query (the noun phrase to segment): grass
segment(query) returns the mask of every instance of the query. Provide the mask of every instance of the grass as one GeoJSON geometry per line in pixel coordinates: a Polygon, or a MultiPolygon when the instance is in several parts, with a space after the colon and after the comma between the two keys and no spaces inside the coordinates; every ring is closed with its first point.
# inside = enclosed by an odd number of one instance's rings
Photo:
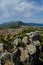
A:
{"type": "Polygon", "coordinates": [[[43,59],[43,52],[40,52],[39,56],[41,59],[42,61],[43,59]]]}
{"type": "MultiPolygon", "coordinates": [[[[41,37],[40,40],[41,38],[41,45],[43,48],[43,31],[42,29],[40,33],[41,37]]],[[[41,51],[39,55],[40,58],[43,62],[43,52],[41,51]]]]}

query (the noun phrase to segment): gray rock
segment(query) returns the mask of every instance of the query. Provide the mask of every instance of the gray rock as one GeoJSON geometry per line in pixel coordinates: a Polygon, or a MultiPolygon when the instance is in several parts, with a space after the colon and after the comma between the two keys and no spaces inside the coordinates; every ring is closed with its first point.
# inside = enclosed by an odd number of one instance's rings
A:
{"type": "Polygon", "coordinates": [[[20,38],[16,38],[13,42],[12,44],[15,45],[13,44],[18,45],[19,42],[20,44],[21,40],[20,38]]]}
{"type": "Polygon", "coordinates": [[[36,53],[36,49],[34,45],[32,44],[28,45],[27,44],[26,48],[29,54],[32,55],[36,53]]]}
{"type": "Polygon", "coordinates": [[[28,42],[28,37],[26,35],[24,38],[23,36],[22,42],[25,44],[29,43],[28,42]]]}

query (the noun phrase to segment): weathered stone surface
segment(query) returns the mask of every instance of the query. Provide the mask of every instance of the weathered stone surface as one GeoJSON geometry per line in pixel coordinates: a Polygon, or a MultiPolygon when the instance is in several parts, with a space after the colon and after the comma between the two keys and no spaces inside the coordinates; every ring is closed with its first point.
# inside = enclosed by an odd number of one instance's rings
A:
{"type": "Polygon", "coordinates": [[[34,45],[32,44],[28,45],[27,44],[26,48],[29,54],[32,55],[36,53],[36,49],[34,45]]]}
{"type": "Polygon", "coordinates": [[[24,62],[28,57],[29,59],[28,51],[27,50],[20,47],[21,48],[19,48],[21,52],[20,57],[20,61],[24,62]]]}
{"type": "Polygon", "coordinates": [[[40,42],[37,40],[38,41],[33,41],[33,45],[36,46],[40,46],[40,42]]]}
{"type": "Polygon", "coordinates": [[[20,38],[16,38],[13,42],[12,44],[15,45],[13,44],[18,45],[19,42],[20,44],[21,40],[20,38]]]}
{"type": "Polygon", "coordinates": [[[23,36],[22,42],[26,44],[28,43],[28,37],[26,35],[24,38],[23,36]]]}

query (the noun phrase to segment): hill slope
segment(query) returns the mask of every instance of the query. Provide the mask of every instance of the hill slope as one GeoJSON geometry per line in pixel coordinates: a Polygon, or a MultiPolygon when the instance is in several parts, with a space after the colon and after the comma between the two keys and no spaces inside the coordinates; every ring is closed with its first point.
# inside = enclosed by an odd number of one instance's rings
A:
{"type": "Polygon", "coordinates": [[[24,25],[33,26],[39,26],[43,27],[43,24],[39,24],[33,23],[24,23],[21,21],[15,21],[17,22],[12,21],[11,22],[7,22],[7,23],[0,24],[0,28],[15,28],[19,27],[23,25],[26,26],[24,25]]]}
{"type": "Polygon", "coordinates": [[[17,22],[12,21],[11,22],[7,22],[7,23],[0,24],[0,28],[14,28],[19,27],[24,24],[20,21],[15,21],[17,22]]]}

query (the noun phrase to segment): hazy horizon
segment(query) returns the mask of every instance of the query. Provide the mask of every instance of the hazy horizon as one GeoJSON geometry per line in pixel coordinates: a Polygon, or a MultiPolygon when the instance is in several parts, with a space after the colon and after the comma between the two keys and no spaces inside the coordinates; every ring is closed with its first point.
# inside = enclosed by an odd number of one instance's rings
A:
{"type": "Polygon", "coordinates": [[[0,24],[5,22],[14,21],[22,21],[26,23],[41,23],[42,25],[43,21],[43,0],[0,0],[0,24]]]}

